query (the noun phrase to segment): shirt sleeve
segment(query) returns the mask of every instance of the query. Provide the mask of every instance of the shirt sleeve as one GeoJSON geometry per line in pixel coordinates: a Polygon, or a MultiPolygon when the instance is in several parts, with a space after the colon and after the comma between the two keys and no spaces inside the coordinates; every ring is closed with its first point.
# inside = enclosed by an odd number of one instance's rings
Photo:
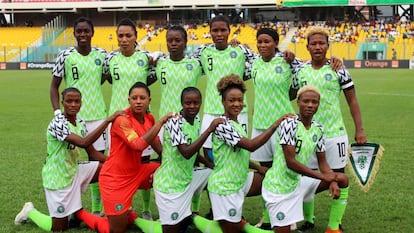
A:
{"type": "Polygon", "coordinates": [[[52,71],[52,75],[56,77],[63,78],[65,73],[65,61],[67,57],[71,52],[71,50],[69,49],[65,49],[59,53],[55,63],[52,71]]]}
{"type": "Polygon", "coordinates": [[[257,54],[256,54],[249,49],[243,46],[244,45],[239,45],[239,46],[242,50],[245,56],[245,63],[246,61],[245,67],[244,78],[246,79],[250,78],[251,68],[253,63],[256,59],[258,57],[257,54]]]}
{"type": "Polygon", "coordinates": [[[293,120],[295,119],[288,118],[281,122],[281,123],[277,130],[280,138],[280,144],[283,145],[290,145],[295,146],[295,136],[297,127],[297,123],[293,120]]]}
{"type": "Polygon", "coordinates": [[[182,130],[182,119],[180,118],[171,118],[167,121],[166,126],[167,130],[171,137],[171,140],[172,146],[177,146],[183,144],[187,144],[187,141],[184,134],[182,130]]]}
{"type": "Polygon", "coordinates": [[[62,141],[64,141],[71,133],[70,129],[69,129],[67,120],[61,112],[60,114],[56,115],[49,125],[48,130],[51,135],[57,138],[57,140],[62,141]]]}
{"type": "Polygon", "coordinates": [[[225,123],[221,124],[220,124],[216,127],[215,134],[218,138],[219,139],[223,141],[227,144],[234,147],[235,146],[236,146],[241,139],[242,137],[230,123],[229,121],[225,121],[225,123]]]}
{"type": "Polygon", "coordinates": [[[339,83],[343,91],[347,90],[355,88],[350,74],[346,68],[343,68],[337,71],[339,83]]]}
{"type": "Polygon", "coordinates": [[[140,137],[139,136],[132,126],[132,125],[128,117],[122,116],[118,116],[115,120],[112,125],[111,130],[113,133],[118,135],[122,140],[128,144],[128,146],[135,150],[142,151],[147,147],[148,147],[148,143],[140,137]]]}
{"type": "Polygon", "coordinates": [[[317,143],[316,153],[317,152],[322,152],[326,151],[325,141],[323,129],[322,125],[318,124],[317,125],[317,126],[320,130],[321,131],[321,135],[317,143]]]}

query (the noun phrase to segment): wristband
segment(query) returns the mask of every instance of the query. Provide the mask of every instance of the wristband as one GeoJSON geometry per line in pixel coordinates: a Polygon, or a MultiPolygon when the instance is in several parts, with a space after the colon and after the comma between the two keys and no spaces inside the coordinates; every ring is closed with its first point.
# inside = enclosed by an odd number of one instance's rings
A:
{"type": "Polygon", "coordinates": [[[55,111],[54,109],[54,116],[55,116],[61,113],[61,110],[60,109],[56,109],[55,111]]]}

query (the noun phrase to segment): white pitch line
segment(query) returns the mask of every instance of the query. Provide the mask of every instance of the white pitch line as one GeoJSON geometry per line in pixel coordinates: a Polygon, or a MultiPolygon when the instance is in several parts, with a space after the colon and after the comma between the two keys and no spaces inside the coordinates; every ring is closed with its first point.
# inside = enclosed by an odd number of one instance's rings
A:
{"type": "Polygon", "coordinates": [[[367,92],[367,94],[374,95],[380,95],[384,96],[382,95],[393,96],[397,96],[410,97],[414,97],[414,94],[408,94],[392,93],[385,93],[371,92],[367,92]]]}

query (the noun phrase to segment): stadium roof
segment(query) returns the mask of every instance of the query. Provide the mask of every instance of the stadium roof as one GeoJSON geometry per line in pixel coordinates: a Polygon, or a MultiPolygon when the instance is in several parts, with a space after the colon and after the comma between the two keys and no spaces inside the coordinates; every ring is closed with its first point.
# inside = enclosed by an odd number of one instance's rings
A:
{"type": "Polygon", "coordinates": [[[409,5],[413,4],[413,0],[277,0],[276,3],[281,4],[286,7],[307,7],[328,6],[356,6],[379,5],[409,5]]]}
{"type": "Polygon", "coordinates": [[[23,13],[28,12],[32,13],[39,12],[75,12],[79,9],[96,9],[99,11],[134,11],[157,10],[177,10],[200,9],[228,9],[263,8],[273,8],[277,6],[275,0],[263,0],[259,1],[251,0],[196,0],[192,1],[186,0],[144,0],[122,1],[80,1],[72,0],[68,1],[54,0],[39,2],[30,2],[30,0],[26,0],[23,2],[0,3],[0,13],[23,13]]]}

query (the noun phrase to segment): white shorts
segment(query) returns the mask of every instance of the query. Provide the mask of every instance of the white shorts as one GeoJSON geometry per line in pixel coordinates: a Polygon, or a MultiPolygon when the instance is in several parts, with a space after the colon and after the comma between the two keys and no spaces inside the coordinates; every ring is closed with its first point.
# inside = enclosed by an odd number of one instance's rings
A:
{"type": "MultiPolygon", "coordinates": [[[[326,159],[331,169],[338,169],[343,168],[346,166],[347,156],[348,141],[348,137],[349,136],[345,135],[344,136],[340,136],[332,138],[327,138],[325,139],[326,151],[326,159]]],[[[318,168],[318,164],[316,156],[316,154],[312,154],[307,164],[308,167],[313,169],[317,169],[318,168]]]]}
{"type": "MultiPolygon", "coordinates": [[[[103,151],[108,148],[107,143],[107,137],[108,139],[107,129],[105,129],[103,133],[100,136],[93,144],[94,148],[98,151],[103,151]]],[[[96,120],[94,121],[86,121],[86,126],[88,133],[91,132],[104,122],[106,120],[96,120]]]]}
{"type": "Polygon", "coordinates": [[[176,225],[192,214],[191,209],[192,198],[194,194],[200,194],[207,185],[208,177],[212,170],[208,168],[195,168],[193,173],[193,177],[192,181],[189,185],[184,192],[180,193],[169,194],[161,192],[154,188],[155,199],[159,214],[159,218],[162,225],[176,225]]]}
{"type": "Polygon", "coordinates": [[[240,222],[242,217],[242,210],[245,196],[247,195],[249,191],[253,181],[254,173],[249,171],[247,179],[242,189],[241,188],[238,192],[227,195],[221,195],[214,193],[210,191],[209,193],[211,205],[213,213],[214,220],[225,220],[229,222],[236,223],[240,222]]]}
{"type": "MultiPolygon", "coordinates": [[[[205,131],[210,125],[212,121],[216,118],[223,116],[219,114],[209,114],[205,113],[203,116],[201,128],[201,133],[205,131]]],[[[238,120],[240,124],[242,124],[247,133],[248,125],[248,114],[246,113],[240,113],[238,117],[238,120]]],[[[212,142],[211,133],[206,140],[203,145],[203,148],[207,148],[211,149],[212,147],[212,142]]]]}
{"type": "Polygon", "coordinates": [[[81,192],[85,192],[92,179],[95,174],[99,164],[99,162],[95,161],[87,161],[85,162],[79,162],[78,170],[71,185],[59,190],[52,190],[44,188],[45,191],[47,206],[48,204],[49,214],[51,217],[62,218],[66,217],[74,213],[82,208],[81,192]]]}
{"type": "MultiPolygon", "coordinates": [[[[276,137],[277,133],[276,132],[272,134],[272,135],[267,142],[253,152],[251,152],[251,159],[255,161],[264,162],[268,162],[273,161],[273,159],[276,143],[276,137]]],[[[253,128],[252,131],[252,139],[261,134],[266,130],[264,130],[253,128]]]]}
{"type": "Polygon", "coordinates": [[[303,203],[304,199],[313,198],[315,194],[316,190],[320,183],[320,180],[312,178],[303,175],[297,187],[293,192],[286,194],[275,194],[262,187],[262,196],[265,201],[265,205],[268,211],[272,228],[276,226],[280,227],[284,226],[288,226],[292,224],[303,220],[303,203]]]}

